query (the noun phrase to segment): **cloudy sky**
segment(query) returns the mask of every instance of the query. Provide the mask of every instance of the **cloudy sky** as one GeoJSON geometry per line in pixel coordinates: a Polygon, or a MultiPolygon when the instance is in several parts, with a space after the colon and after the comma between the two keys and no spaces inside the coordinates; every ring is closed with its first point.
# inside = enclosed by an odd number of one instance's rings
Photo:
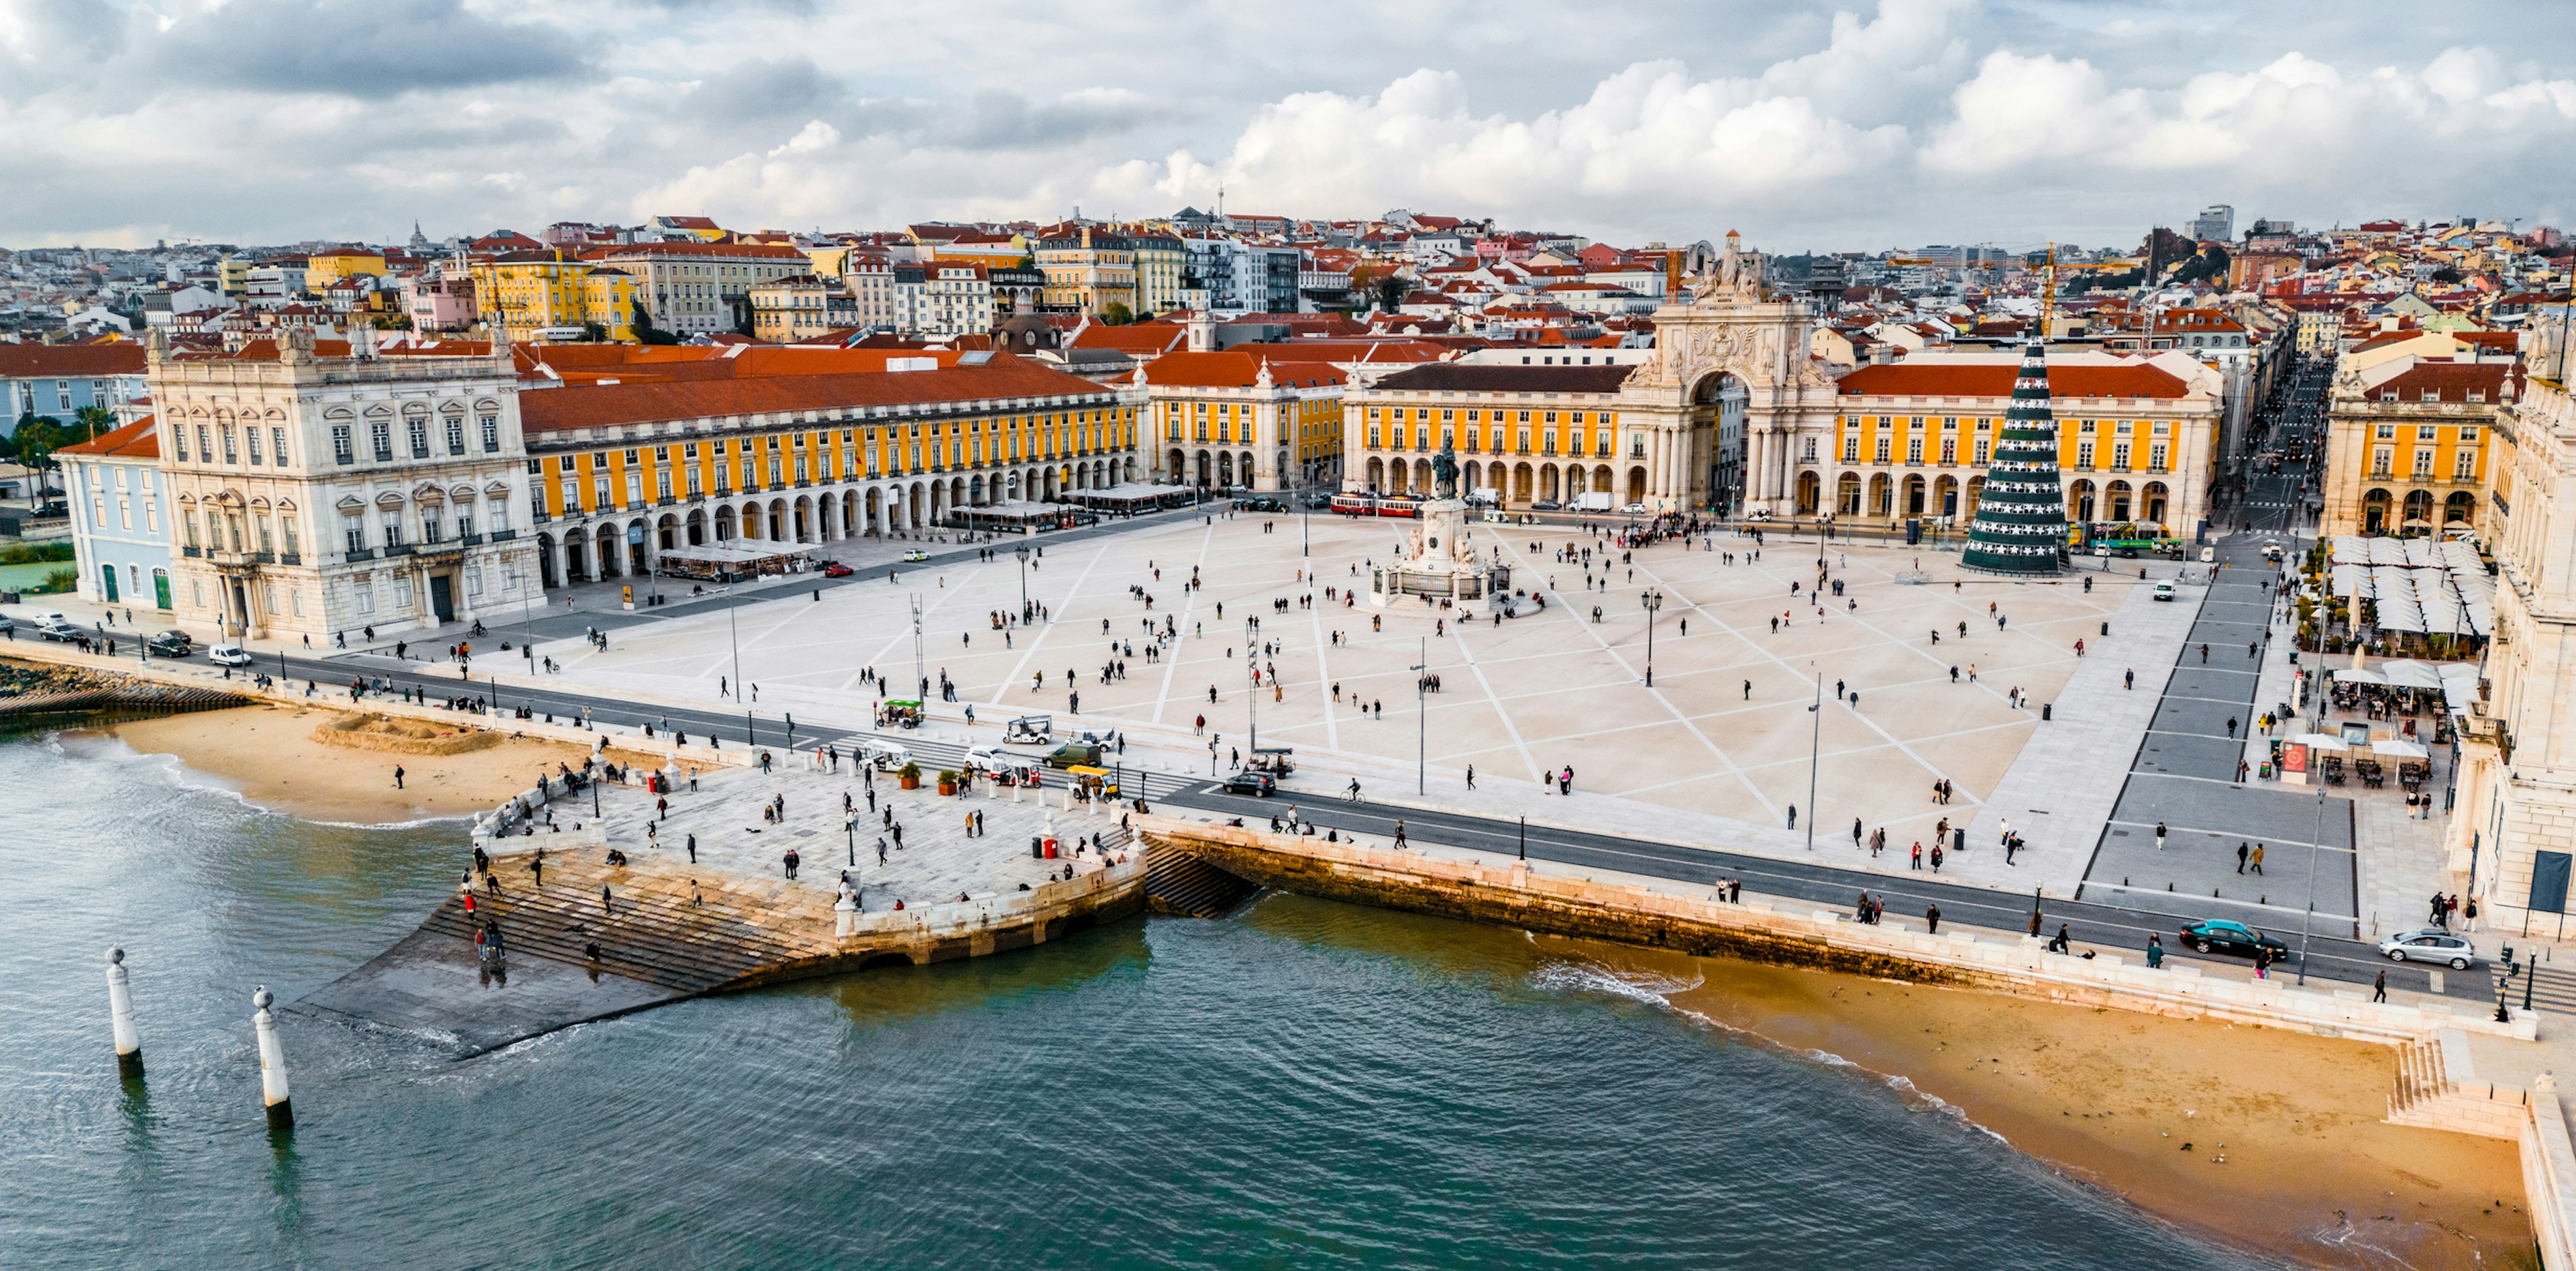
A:
{"type": "Polygon", "coordinates": [[[883,229],[908,220],[1161,214],[1223,195],[1229,210],[1355,217],[1397,208],[1480,215],[1624,243],[1714,237],[1732,226],[1770,250],[1909,246],[1932,242],[2129,242],[2212,201],[2303,223],[2470,214],[2568,224],[2576,189],[2576,26],[2554,0],[2225,4],[2059,0],[1852,0],[1851,4],[1405,0],[1401,3],[1127,0],[1047,5],[860,3],[855,0],[0,0],[0,246],[403,237],[416,217],[431,235],[700,212],[736,228],[883,229]]]}

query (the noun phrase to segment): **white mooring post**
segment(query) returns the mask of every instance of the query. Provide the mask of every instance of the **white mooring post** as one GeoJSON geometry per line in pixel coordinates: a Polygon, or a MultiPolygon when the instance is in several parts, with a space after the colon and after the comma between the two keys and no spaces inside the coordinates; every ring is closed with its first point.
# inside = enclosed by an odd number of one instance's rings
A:
{"type": "Polygon", "coordinates": [[[274,1132],[292,1129],[293,1121],[282,1049],[272,1011],[273,996],[263,985],[254,994],[255,1015],[253,1020],[257,1036],[264,1102],[269,1128],[274,1132]]]}
{"type": "Polygon", "coordinates": [[[107,953],[107,971],[113,1039],[120,1073],[126,1080],[143,1076],[143,1063],[130,994],[128,972],[123,964],[124,950],[112,947],[107,953]]]}

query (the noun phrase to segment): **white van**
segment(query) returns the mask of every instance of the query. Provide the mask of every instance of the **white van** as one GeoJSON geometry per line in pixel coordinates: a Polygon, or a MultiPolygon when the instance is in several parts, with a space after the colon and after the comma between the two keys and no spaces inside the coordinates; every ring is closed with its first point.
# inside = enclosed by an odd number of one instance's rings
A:
{"type": "Polygon", "coordinates": [[[213,645],[207,651],[208,660],[214,664],[231,667],[249,666],[253,660],[243,647],[236,643],[226,642],[213,645]]]}
{"type": "Polygon", "coordinates": [[[1571,506],[1571,510],[1582,512],[1609,512],[1616,506],[1613,493],[1606,491],[1588,491],[1578,495],[1571,506]]]}

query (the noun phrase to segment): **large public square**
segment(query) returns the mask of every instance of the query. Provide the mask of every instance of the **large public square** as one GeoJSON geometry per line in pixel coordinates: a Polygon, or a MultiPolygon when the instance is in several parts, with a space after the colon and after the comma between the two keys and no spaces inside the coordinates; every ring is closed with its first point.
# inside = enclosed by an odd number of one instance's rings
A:
{"type": "Polygon", "coordinates": [[[1476,551],[1511,567],[1513,588],[1545,596],[1498,621],[1486,609],[1440,610],[1414,600],[1375,610],[1366,598],[1368,568],[1395,554],[1412,521],[1220,512],[1067,542],[1001,539],[987,560],[871,570],[841,587],[779,589],[775,600],[621,628],[603,652],[575,640],[546,645],[565,681],[667,700],[730,701],[746,681],[761,713],[859,714],[930,680],[933,719],[955,731],[972,705],[977,741],[997,741],[1006,718],[1045,711],[1067,725],[1125,734],[1129,763],[1224,771],[1253,744],[1294,747],[1311,774],[1409,793],[1418,756],[1433,796],[1461,802],[1471,765],[1479,790],[1522,790],[1571,766],[1577,793],[1785,831],[1793,808],[1826,808],[1829,831],[1847,836],[1852,817],[1886,831],[1892,849],[1974,819],[2079,663],[2076,641],[2093,640],[2139,582],[2108,571],[2021,584],[1961,572],[1954,553],[1836,542],[1821,547],[1825,592],[1814,597],[1821,550],[1815,538],[1755,540],[1729,531],[1653,544],[1621,564],[1614,521],[1597,526],[1476,524],[1476,551]],[[1047,618],[1001,631],[995,618],[1020,613],[1023,593],[1047,618]],[[1647,685],[1650,590],[1664,599],[1652,619],[1652,686],[1647,685]],[[1417,666],[1437,680],[1417,715],[1417,666]],[[1245,662],[1254,647],[1266,673],[1256,691],[1245,662]],[[918,673],[911,613],[917,598],[922,613],[918,673]],[[1148,630],[1178,633],[1158,655],[1148,630]],[[1591,547],[1590,563],[1559,554],[1591,547]]]}

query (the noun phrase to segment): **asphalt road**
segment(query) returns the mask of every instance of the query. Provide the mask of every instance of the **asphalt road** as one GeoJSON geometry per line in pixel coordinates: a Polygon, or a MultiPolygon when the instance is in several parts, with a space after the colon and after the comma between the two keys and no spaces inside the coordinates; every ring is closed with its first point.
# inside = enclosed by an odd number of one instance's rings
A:
{"type": "MultiPolygon", "coordinates": [[[[1408,838],[1589,868],[1619,871],[1705,885],[1723,877],[1741,879],[1748,890],[1849,912],[1863,890],[1879,897],[1889,910],[1914,918],[1936,903],[1945,921],[2005,931],[2028,931],[2034,900],[1990,889],[1937,882],[1934,875],[1892,875],[1551,827],[1523,828],[1515,822],[1333,797],[1264,799],[1227,794],[1217,783],[1200,783],[1165,799],[1171,806],[1205,811],[1259,825],[1296,803],[1301,817],[1317,826],[1391,837],[1397,819],[1405,821],[1408,838]]],[[[2168,957],[2242,964],[2243,959],[2201,958],[2180,944],[2179,927],[2200,915],[2050,898],[2037,902],[2046,935],[2067,924],[2076,943],[2142,955],[2149,932],[2163,935],[2168,957]]],[[[2366,986],[2390,966],[2369,943],[2318,935],[2307,940],[2309,977],[2366,986]]],[[[2445,975],[2447,996],[2491,1003],[2495,985],[2484,970],[2445,975]]],[[[2293,926],[2267,929],[2297,953],[2303,941],[2293,926]]],[[[2409,968],[2398,987],[2422,989],[2421,968],[2409,968]]],[[[2295,976],[2296,962],[2274,970],[2276,975],[2295,976]]]]}

